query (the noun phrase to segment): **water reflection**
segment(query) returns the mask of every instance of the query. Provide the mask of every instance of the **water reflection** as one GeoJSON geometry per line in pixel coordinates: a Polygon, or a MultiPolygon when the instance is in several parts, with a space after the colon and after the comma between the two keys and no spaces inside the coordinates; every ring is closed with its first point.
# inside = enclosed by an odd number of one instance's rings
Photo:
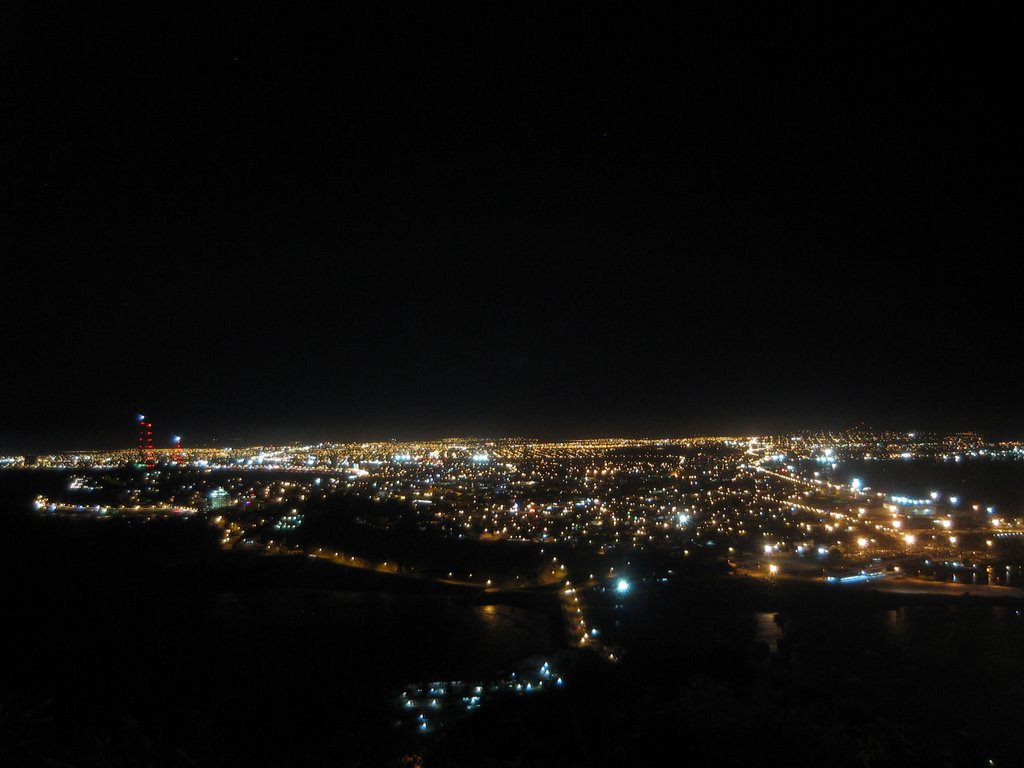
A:
{"type": "Polygon", "coordinates": [[[779,615],[773,612],[760,612],[754,614],[755,625],[754,634],[754,638],[755,642],[763,642],[767,644],[771,652],[776,652],[778,649],[778,641],[783,635],[782,628],[775,618],[779,615]]]}

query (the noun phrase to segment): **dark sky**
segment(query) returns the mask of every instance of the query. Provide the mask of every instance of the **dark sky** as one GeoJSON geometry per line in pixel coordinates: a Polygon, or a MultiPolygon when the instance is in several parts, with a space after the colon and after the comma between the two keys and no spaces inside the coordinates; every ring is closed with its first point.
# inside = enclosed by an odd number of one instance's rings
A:
{"type": "Polygon", "coordinates": [[[719,434],[852,425],[977,429],[1024,436],[1021,390],[1021,18],[978,16],[979,8],[905,16],[879,10],[730,12],[717,4],[659,18],[629,6],[610,13],[585,4],[478,3],[473,13],[392,7],[374,16],[282,17],[258,4],[142,12],[135,3],[99,18],[89,3],[44,13],[35,4],[13,3],[1,17],[0,290],[3,300],[0,451],[131,445],[136,411],[151,416],[159,444],[178,432],[190,443],[486,435],[566,436],[719,434]]]}

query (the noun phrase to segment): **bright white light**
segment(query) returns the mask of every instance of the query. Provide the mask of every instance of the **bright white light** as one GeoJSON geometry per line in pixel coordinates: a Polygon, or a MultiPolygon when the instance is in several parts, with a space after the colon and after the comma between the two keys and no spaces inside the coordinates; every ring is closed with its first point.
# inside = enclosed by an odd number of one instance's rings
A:
{"type": "Polygon", "coordinates": [[[862,481],[858,478],[854,478],[851,482],[851,487],[855,490],[859,490],[862,486],[862,481]]]}
{"type": "Polygon", "coordinates": [[[907,545],[913,545],[916,541],[916,537],[912,534],[907,534],[904,536],[904,540],[907,545]]]}
{"type": "Polygon", "coordinates": [[[777,574],[779,569],[777,565],[773,563],[769,565],[769,573],[773,575],[777,574]]]}
{"type": "Polygon", "coordinates": [[[627,580],[623,579],[620,579],[617,584],[616,588],[618,592],[623,593],[628,592],[630,586],[627,580]]]}

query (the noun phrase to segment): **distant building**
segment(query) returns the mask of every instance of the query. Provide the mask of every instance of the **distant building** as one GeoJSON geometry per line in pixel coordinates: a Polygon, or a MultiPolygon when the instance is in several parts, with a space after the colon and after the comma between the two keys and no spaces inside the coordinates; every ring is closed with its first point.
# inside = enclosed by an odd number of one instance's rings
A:
{"type": "Polygon", "coordinates": [[[223,488],[219,487],[211,490],[207,495],[210,510],[214,510],[226,507],[231,506],[233,502],[228,491],[223,488]]]}

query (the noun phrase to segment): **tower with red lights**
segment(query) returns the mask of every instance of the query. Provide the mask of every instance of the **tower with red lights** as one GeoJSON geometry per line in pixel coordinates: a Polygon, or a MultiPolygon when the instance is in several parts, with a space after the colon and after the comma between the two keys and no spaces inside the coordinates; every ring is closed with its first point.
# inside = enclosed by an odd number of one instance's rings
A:
{"type": "Polygon", "coordinates": [[[155,467],[155,456],[153,444],[152,423],[148,421],[144,415],[140,414],[136,417],[139,431],[138,435],[139,445],[139,462],[149,468],[155,467]]]}

